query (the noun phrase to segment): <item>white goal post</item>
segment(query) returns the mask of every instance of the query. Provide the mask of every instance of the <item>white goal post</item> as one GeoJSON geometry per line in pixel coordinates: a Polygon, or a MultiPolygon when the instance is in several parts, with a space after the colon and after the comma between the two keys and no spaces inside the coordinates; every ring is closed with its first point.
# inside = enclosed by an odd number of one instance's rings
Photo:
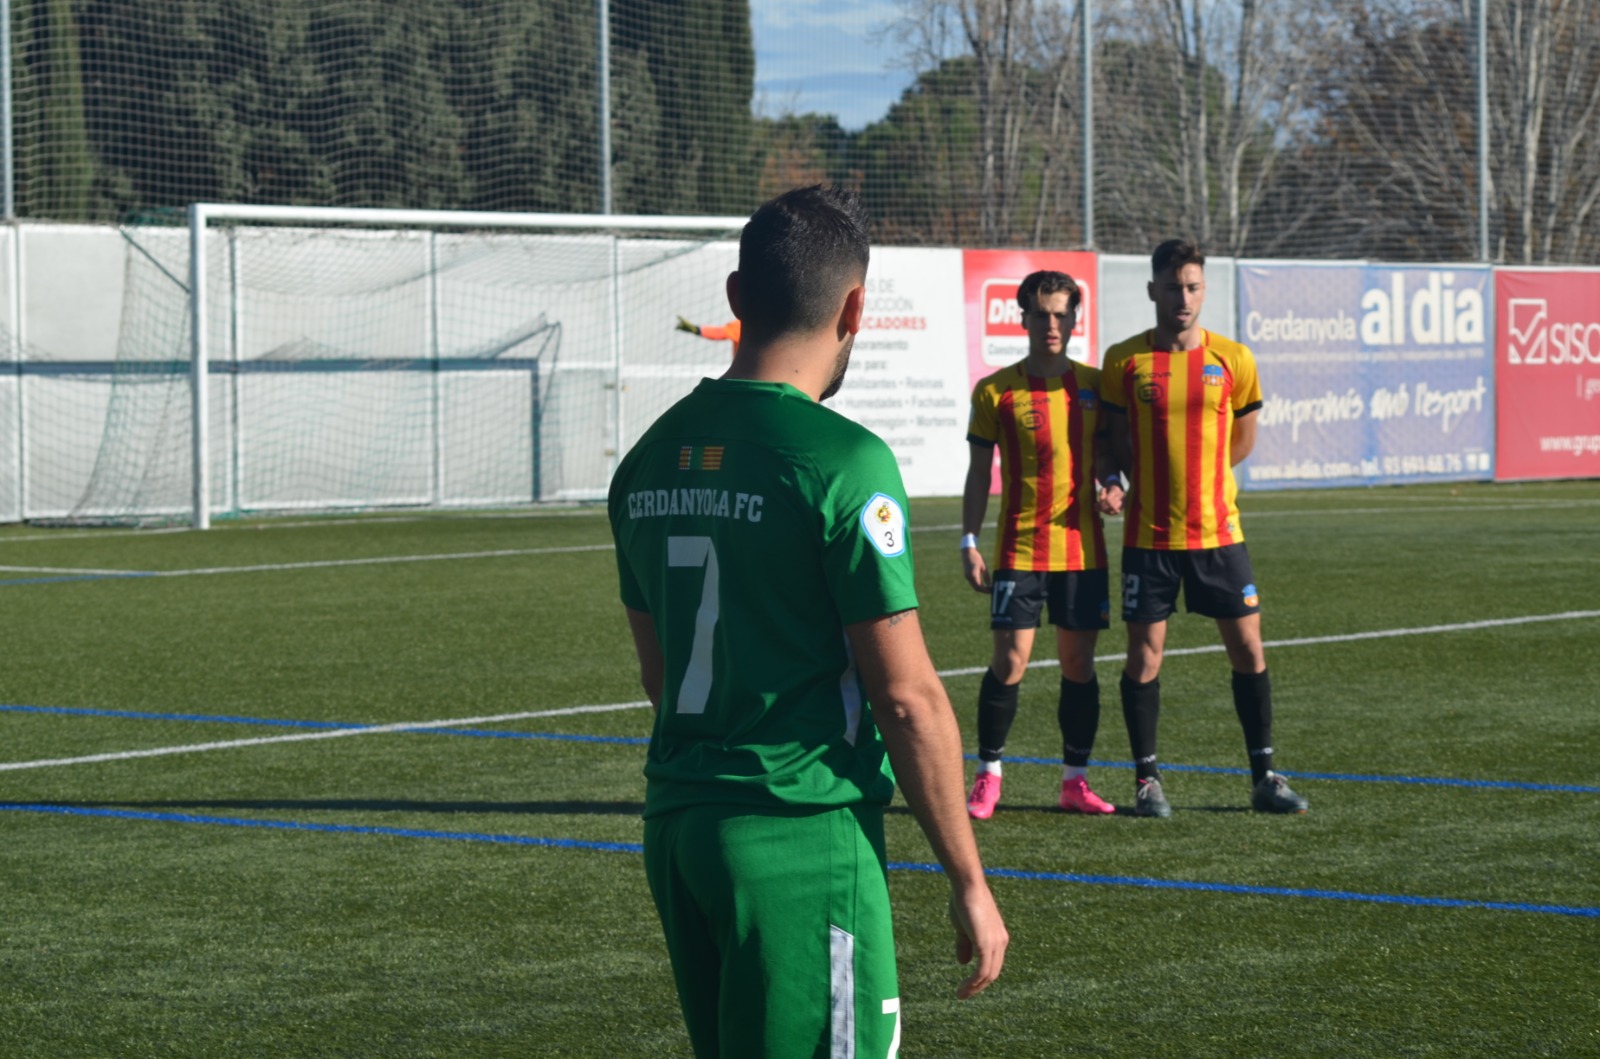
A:
{"type": "Polygon", "coordinates": [[[188,267],[191,523],[207,529],[215,512],[396,506],[472,506],[602,497],[610,472],[637,429],[701,377],[727,361],[727,347],[671,331],[676,314],[710,324],[726,320],[721,281],[736,260],[735,240],[746,218],[609,216],[195,203],[188,208],[188,267]],[[529,491],[504,487],[507,474],[536,482],[529,491]],[[558,347],[575,347],[556,376],[558,347]],[[311,482],[310,463],[333,473],[311,482]],[[293,466],[266,478],[269,462],[293,466]],[[527,438],[532,452],[508,455],[527,438]],[[385,404],[405,402],[408,419],[385,404]],[[288,451],[302,442],[319,450],[288,451]]]}

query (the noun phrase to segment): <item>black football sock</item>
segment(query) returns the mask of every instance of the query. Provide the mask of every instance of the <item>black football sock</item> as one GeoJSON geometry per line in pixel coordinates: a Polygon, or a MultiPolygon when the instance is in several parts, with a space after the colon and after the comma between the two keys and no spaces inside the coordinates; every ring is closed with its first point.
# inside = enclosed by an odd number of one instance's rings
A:
{"type": "Polygon", "coordinates": [[[994,762],[1001,760],[1003,750],[1018,709],[1019,684],[1005,685],[996,677],[991,669],[987,669],[982,677],[978,706],[978,750],[981,761],[994,762]]]}
{"type": "Polygon", "coordinates": [[[1158,677],[1146,683],[1137,682],[1124,672],[1119,683],[1124,717],[1136,770],[1136,779],[1159,779],[1156,748],[1157,742],[1157,729],[1160,706],[1160,683],[1158,677]]]}
{"type": "Polygon", "coordinates": [[[1065,678],[1061,679],[1058,712],[1058,721],[1063,741],[1063,762],[1067,765],[1081,768],[1088,765],[1097,733],[1100,716],[1100,700],[1097,676],[1092,674],[1089,683],[1079,683],[1065,678]]]}
{"type": "Polygon", "coordinates": [[[1248,754],[1253,783],[1259,783],[1273,767],[1271,683],[1267,670],[1254,674],[1232,673],[1232,690],[1235,708],[1243,733],[1248,754]]]}

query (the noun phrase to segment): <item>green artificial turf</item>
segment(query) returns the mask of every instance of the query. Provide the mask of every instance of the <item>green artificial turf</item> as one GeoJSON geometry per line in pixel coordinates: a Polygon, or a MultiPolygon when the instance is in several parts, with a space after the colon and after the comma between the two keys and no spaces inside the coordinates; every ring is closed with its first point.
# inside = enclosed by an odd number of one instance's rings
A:
{"type": "MultiPolygon", "coordinates": [[[[206,533],[0,529],[0,1056],[12,1057],[309,1057],[684,1056],[689,1053],[639,857],[642,745],[648,729],[600,511],[233,522],[206,533]],[[351,734],[347,726],[454,721],[464,727],[351,734]]],[[[1262,592],[1279,764],[1313,808],[1293,819],[1249,814],[1244,754],[1213,623],[1182,614],[1170,625],[1161,742],[1171,820],[1067,817],[1053,809],[1060,775],[1053,664],[1034,669],[1024,683],[999,812],[975,828],[1014,940],[1004,975],[986,995],[960,1003],[941,877],[898,866],[893,874],[907,1056],[1600,1056],[1600,546],[1600,482],[1246,494],[1243,519],[1262,592]]],[[[979,673],[988,660],[987,603],[960,580],[956,500],[912,505],[923,624],[971,748],[979,673]]],[[[1102,722],[1090,781],[1122,804],[1133,786],[1116,690],[1120,627],[1101,637],[1102,722]]],[[[916,867],[932,855],[900,802],[889,817],[890,860],[916,867]]]]}

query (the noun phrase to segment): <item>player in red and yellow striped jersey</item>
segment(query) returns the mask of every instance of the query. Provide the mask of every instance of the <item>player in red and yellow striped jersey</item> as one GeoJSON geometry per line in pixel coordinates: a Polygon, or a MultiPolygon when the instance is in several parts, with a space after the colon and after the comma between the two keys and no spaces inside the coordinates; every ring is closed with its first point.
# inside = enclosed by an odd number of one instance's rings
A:
{"type": "Polygon", "coordinates": [[[1000,793],[1003,749],[1017,710],[1019,692],[1044,604],[1056,629],[1061,672],[1058,720],[1062,732],[1064,769],[1059,805],[1070,812],[1109,813],[1115,809],[1090,790],[1084,777],[1098,726],[1100,706],[1093,662],[1098,631],[1109,624],[1109,594],[1105,544],[1099,502],[1114,512],[1120,503],[1120,479],[1105,496],[1097,496],[1096,439],[1101,432],[1098,370],[1069,359],[1066,349],[1081,301],[1081,290],[1066,273],[1040,270],[1023,279],[1017,296],[1030,342],[1027,358],[980,380],[974,389],[969,427],[970,461],[964,490],[962,551],[966,577],[974,589],[991,595],[992,660],[981,684],[978,708],[979,770],[968,803],[969,814],[982,820],[992,815],[1000,793]],[[1001,468],[1001,503],[993,574],[976,545],[988,502],[994,453],[998,446],[1001,468]]]}
{"type": "Polygon", "coordinates": [[[1131,452],[1127,466],[1131,487],[1126,499],[1125,545],[1136,548],[1179,551],[1217,548],[1243,542],[1232,465],[1244,456],[1232,443],[1235,432],[1254,434],[1252,414],[1263,405],[1253,356],[1247,346],[1199,328],[1193,349],[1165,350],[1152,329],[1108,349],[1101,391],[1108,408],[1127,415],[1131,452]]]}
{"type": "Polygon", "coordinates": [[[1181,585],[1188,611],[1215,618],[1233,670],[1233,698],[1245,739],[1253,779],[1252,806],[1259,811],[1303,813],[1308,806],[1273,769],[1271,690],[1261,637],[1259,596],[1241,528],[1233,469],[1253,448],[1262,396],[1253,355],[1247,347],[1198,326],[1205,294],[1204,256],[1193,243],[1172,239],[1155,249],[1148,292],[1156,311],[1156,327],[1108,349],[1100,384],[1113,452],[1129,482],[1122,570],[1123,617],[1128,629],[1128,653],[1120,693],[1136,769],[1135,815],[1170,816],[1157,765],[1156,736],[1160,706],[1159,676],[1168,622],[1181,585]]]}

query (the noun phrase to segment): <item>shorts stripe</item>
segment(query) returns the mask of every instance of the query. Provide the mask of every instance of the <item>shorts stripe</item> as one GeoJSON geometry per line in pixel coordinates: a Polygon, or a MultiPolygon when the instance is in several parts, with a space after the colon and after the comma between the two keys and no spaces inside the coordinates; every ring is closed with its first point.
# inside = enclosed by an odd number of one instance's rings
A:
{"type": "Polygon", "coordinates": [[[830,1059],[855,1059],[855,1007],[854,938],[850,933],[830,924],[830,990],[831,1038],[830,1059]]]}

